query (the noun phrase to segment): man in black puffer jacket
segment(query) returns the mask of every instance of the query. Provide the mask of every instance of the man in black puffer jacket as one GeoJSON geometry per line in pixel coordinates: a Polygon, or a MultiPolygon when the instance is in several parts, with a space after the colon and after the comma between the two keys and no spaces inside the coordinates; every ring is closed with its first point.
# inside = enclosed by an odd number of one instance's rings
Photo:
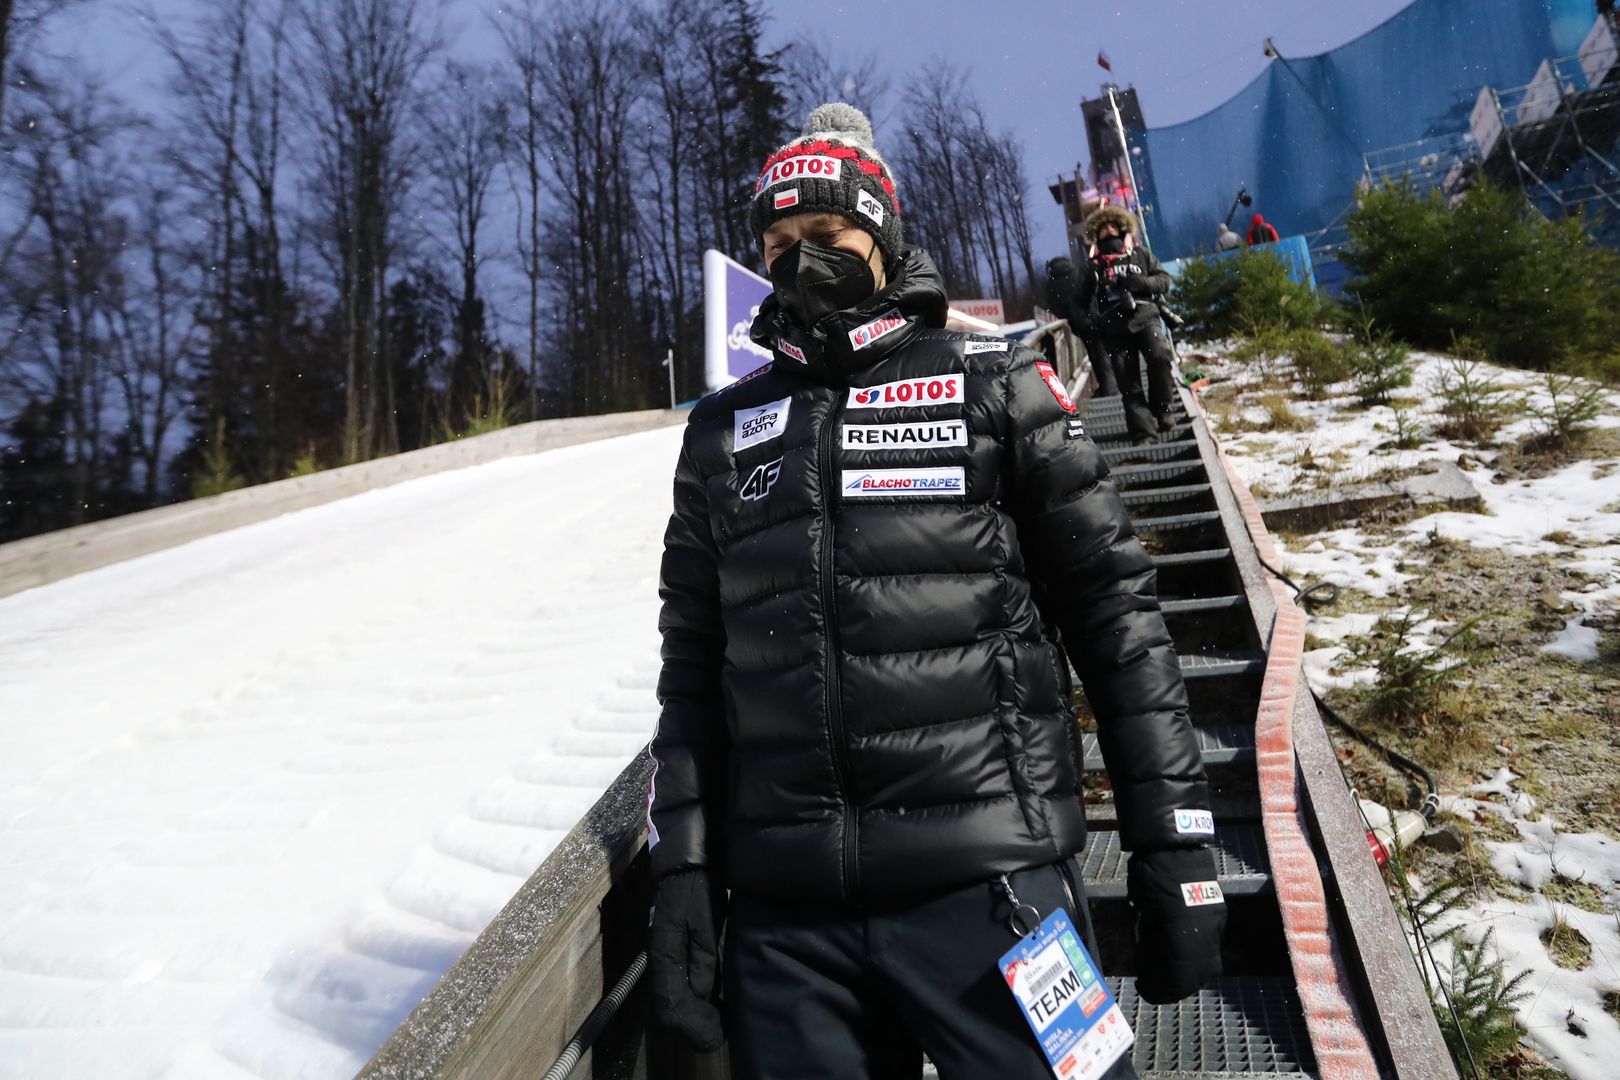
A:
{"type": "MultiPolygon", "coordinates": [[[[654,1019],[698,1048],[715,1049],[723,1037],[715,974],[723,967],[725,1029],[735,1077],[916,1077],[925,1051],[946,1079],[1050,1077],[1051,1071],[999,972],[997,959],[1013,945],[1011,896],[1046,915],[1061,906],[1090,928],[1074,856],[1085,844],[1076,727],[1064,696],[1061,654],[1042,634],[1043,619],[1057,626],[1093,707],[1115,796],[1138,925],[1139,991],[1150,1001],[1178,1000],[1218,973],[1221,926],[1207,786],[1176,657],[1155,599],[1154,570],[1058,375],[1034,353],[1004,340],[945,331],[944,284],[924,253],[902,248],[895,189],[863,115],[845,104],[814,111],[804,135],[768,160],[751,210],[774,288],[753,326],[753,339],[775,352],[771,364],[696,405],[678,463],[661,579],[663,658],[649,833],[656,896],[648,947],[654,1019]],[[727,920],[723,966],[718,964],[721,919],[727,920]]],[[[1108,1076],[1134,1076],[1127,1055],[1108,1076]]]]}
{"type": "Polygon", "coordinates": [[[1173,426],[1170,414],[1175,398],[1174,353],[1163,327],[1157,301],[1169,290],[1170,278],[1150,251],[1136,244],[1136,223],[1131,214],[1116,206],[1103,206],[1081,224],[1088,247],[1088,265],[1082,270],[1075,302],[1077,321],[1093,339],[1099,340],[1105,366],[1110,368],[1122,399],[1128,432],[1138,444],[1150,443],[1173,426]],[[1139,362],[1146,361],[1149,386],[1144,399],[1139,362]]]}

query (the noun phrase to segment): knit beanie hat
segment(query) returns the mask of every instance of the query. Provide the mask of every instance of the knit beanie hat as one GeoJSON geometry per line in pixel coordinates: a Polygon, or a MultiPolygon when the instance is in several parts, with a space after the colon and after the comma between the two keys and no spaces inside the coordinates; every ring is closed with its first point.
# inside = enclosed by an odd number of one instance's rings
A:
{"type": "Polygon", "coordinates": [[[873,236],[891,274],[898,265],[903,240],[899,206],[890,169],[875,147],[871,122],[858,108],[840,101],[821,105],[810,113],[802,134],[769,156],[760,175],[750,210],[750,225],[756,239],[776,220],[800,213],[830,212],[842,215],[873,236]]]}

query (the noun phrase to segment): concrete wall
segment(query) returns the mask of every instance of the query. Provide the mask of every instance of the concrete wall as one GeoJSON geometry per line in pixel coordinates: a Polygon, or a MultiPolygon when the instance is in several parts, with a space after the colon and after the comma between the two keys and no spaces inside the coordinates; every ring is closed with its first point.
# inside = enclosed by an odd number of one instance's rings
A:
{"type": "Polygon", "coordinates": [[[0,545],[0,597],[280,515],[425,476],[501,459],[683,423],[687,414],[669,410],[651,410],[536,422],[371,461],[124,516],[0,545]]]}

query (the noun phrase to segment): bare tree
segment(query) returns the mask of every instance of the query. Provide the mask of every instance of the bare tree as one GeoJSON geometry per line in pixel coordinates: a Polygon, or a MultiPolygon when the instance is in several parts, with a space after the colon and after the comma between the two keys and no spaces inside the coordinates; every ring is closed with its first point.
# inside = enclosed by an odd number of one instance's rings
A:
{"type": "Polygon", "coordinates": [[[479,293],[480,231],[486,219],[486,198],[505,151],[506,109],[489,73],[458,63],[447,63],[436,100],[430,109],[429,154],[432,166],[429,187],[433,203],[447,220],[460,279],[460,293],[456,301],[457,353],[451,376],[450,403],[452,410],[465,410],[485,380],[487,355],[485,304],[479,293]]]}
{"type": "Polygon", "coordinates": [[[396,231],[414,152],[407,123],[420,98],[420,74],[441,43],[420,0],[298,0],[299,60],[306,118],[314,137],[315,176],[311,191],[322,204],[319,216],[333,242],[330,258],[343,311],[345,375],[344,457],[357,461],[398,448],[392,368],[382,361],[388,354],[386,310],[389,266],[395,254],[396,231]]]}
{"type": "Polygon", "coordinates": [[[851,55],[835,52],[821,39],[813,37],[791,43],[784,56],[785,88],[789,104],[789,116],[800,121],[821,104],[834,101],[843,101],[856,106],[878,127],[890,95],[891,79],[874,51],[851,55]]]}
{"type": "Polygon", "coordinates": [[[527,0],[521,10],[507,9],[491,19],[503,42],[505,58],[511,69],[508,95],[518,119],[505,143],[509,178],[518,206],[514,250],[527,286],[529,416],[539,416],[540,294],[544,271],[541,254],[542,232],[541,190],[544,185],[542,160],[547,154],[540,121],[545,104],[542,94],[541,68],[544,61],[545,24],[533,0],[527,0]]]}
{"type": "Polygon", "coordinates": [[[111,373],[120,388],[126,441],[142,472],[142,502],[149,507],[159,503],[167,442],[185,407],[180,386],[186,363],[200,342],[202,332],[196,318],[195,263],[178,244],[173,194],[160,175],[142,183],[132,247],[139,251],[145,267],[130,268],[111,292],[111,373]]]}

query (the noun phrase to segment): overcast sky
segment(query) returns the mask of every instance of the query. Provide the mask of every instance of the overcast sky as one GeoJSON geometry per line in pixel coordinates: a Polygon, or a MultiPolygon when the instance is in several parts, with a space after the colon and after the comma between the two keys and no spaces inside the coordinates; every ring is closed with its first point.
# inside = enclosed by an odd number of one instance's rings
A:
{"type": "MultiPolygon", "coordinates": [[[[1078,103],[1083,96],[1096,96],[1106,74],[1094,62],[1099,49],[1106,49],[1121,85],[1136,85],[1149,127],[1193,118],[1227,99],[1265,67],[1260,42],[1271,35],[1284,55],[1313,55],[1356,37],[1407,5],[1408,0],[1139,0],[1129,3],[1070,0],[879,0],[829,5],[821,0],[764,0],[770,16],[767,39],[774,47],[813,35],[835,51],[878,54],[890,67],[896,100],[907,74],[942,56],[964,63],[992,124],[1014,130],[1024,143],[1038,261],[1064,251],[1061,215],[1044,186],[1086,157],[1078,103]]],[[[155,108],[163,67],[138,32],[126,6],[114,0],[93,0],[55,35],[56,49],[75,53],[148,108],[155,108]]],[[[495,56],[495,40],[483,15],[502,6],[489,0],[451,0],[447,5],[459,52],[469,57],[495,56]]],[[[207,0],[150,0],[161,14],[190,11],[207,0]]],[[[890,126],[880,114],[880,134],[890,126]]]]}

